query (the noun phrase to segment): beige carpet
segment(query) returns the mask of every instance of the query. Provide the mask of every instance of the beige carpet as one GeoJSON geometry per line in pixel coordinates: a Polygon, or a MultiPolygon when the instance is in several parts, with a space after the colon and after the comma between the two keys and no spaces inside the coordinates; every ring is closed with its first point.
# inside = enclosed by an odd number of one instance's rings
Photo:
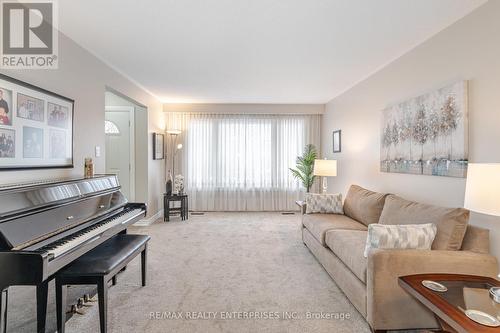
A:
{"type": "MultiPolygon", "coordinates": [[[[148,286],[140,287],[140,261],[137,257],[118,278],[118,285],[109,290],[109,332],[339,332],[370,332],[367,324],[303,244],[300,235],[300,215],[285,216],[278,213],[208,213],[204,216],[191,216],[188,222],[181,222],[175,218],[169,223],[158,222],[149,227],[133,228],[130,233],[151,234],[148,268],[148,286]],[[307,319],[307,312],[333,314],[331,319],[307,319]],[[245,319],[250,315],[264,317],[268,319],[245,319]],[[228,320],[229,316],[241,317],[228,320]],[[211,317],[207,319],[197,318],[201,316],[211,317]]],[[[67,332],[90,333],[98,332],[98,310],[96,305],[88,309],[85,315],[76,315],[66,324],[67,332]]]]}

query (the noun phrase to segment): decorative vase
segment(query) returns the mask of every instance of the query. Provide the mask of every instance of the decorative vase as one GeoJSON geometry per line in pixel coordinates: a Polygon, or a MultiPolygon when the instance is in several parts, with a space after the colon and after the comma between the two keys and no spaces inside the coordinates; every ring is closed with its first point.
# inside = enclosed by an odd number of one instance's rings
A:
{"type": "Polygon", "coordinates": [[[171,172],[169,169],[166,184],[166,194],[168,195],[172,195],[172,193],[173,181],[171,172]]]}
{"type": "Polygon", "coordinates": [[[92,158],[85,158],[84,161],[84,177],[87,178],[92,178],[94,175],[94,164],[92,158]]]}
{"type": "Polygon", "coordinates": [[[177,175],[176,177],[175,175],[174,186],[174,192],[180,195],[182,195],[184,191],[184,177],[181,175],[177,175]]]}

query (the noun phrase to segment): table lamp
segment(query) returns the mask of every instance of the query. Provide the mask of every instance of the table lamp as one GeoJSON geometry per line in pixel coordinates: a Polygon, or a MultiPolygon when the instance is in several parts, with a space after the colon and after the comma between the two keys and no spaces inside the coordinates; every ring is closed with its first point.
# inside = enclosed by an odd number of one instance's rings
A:
{"type": "MultiPolygon", "coordinates": [[[[466,186],[464,205],[465,208],[475,212],[495,216],[500,216],[500,163],[481,164],[475,163],[469,163],[468,168],[466,186]]],[[[500,301],[500,288],[492,288],[490,291],[496,303],[500,301]]]]}
{"type": "Polygon", "coordinates": [[[316,159],[314,163],[314,167],[313,174],[316,176],[321,176],[322,178],[322,193],[325,194],[327,193],[327,177],[337,176],[337,161],[335,160],[320,159],[316,159]]]}
{"type": "Polygon", "coordinates": [[[500,163],[483,164],[473,163],[469,163],[468,168],[465,196],[464,207],[469,210],[484,214],[496,216],[500,216],[500,163]]]}

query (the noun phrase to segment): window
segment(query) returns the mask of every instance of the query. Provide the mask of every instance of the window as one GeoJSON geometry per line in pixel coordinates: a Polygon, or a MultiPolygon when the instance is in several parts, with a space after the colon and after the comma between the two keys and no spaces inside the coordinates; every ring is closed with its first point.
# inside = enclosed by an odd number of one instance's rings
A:
{"type": "Polygon", "coordinates": [[[186,177],[186,188],[191,196],[194,209],[204,210],[268,210],[293,209],[294,202],[303,190],[302,185],[291,175],[289,168],[294,167],[297,156],[301,155],[304,147],[308,143],[319,144],[319,116],[292,115],[288,116],[264,115],[182,115],[186,132],[183,164],[184,168],[183,172],[186,177]]]}
{"type": "Polygon", "coordinates": [[[115,123],[111,121],[105,120],[105,134],[110,135],[120,135],[120,133],[119,129],[115,123]]]}
{"type": "Polygon", "coordinates": [[[218,127],[217,150],[216,154],[222,177],[218,179],[217,187],[228,188],[246,188],[250,189],[261,188],[268,188],[272,186],[272,139],[273,125],[272,120],[260,121],[247,121],[243,122],[230,119],[219,122],[218,127]]]}
{"type": "Polygon", "coordinates": [[[289,167],[295,167],[297,156],[301,155],[306,144],[312,144],[319,148],[320,138],[321,115],[249,114],[228,114],[184,113],[166,112],[166,128],[177,128],[183,131],[178,139],[183,145],[176,158],[176,170],[184,175],[186,189],[192,209],[206,211],[258,211],[289,210],[296,209],[295,200],[303,199],[304,188],[300,182],[292,176],[289,167]]]}

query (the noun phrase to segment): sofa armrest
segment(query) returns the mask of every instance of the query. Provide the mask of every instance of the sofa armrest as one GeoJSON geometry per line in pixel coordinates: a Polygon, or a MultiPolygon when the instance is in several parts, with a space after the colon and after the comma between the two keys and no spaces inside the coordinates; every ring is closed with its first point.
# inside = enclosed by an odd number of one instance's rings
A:
{"type": "Polygon", "coordinates": [[[373,329],[407,329],[434,328],[438,327],[433,314],[420,303],[402,289],[398,284],[398,277],[406,275],[432,273],[445,273],[475,275],[494,277],[498,274],[498,266],[496,258],[491,255],[465,251],[410,250],[383,250],[377,249],[370,252],[368,256],[367,269],[367,319],[373,329]]]}

